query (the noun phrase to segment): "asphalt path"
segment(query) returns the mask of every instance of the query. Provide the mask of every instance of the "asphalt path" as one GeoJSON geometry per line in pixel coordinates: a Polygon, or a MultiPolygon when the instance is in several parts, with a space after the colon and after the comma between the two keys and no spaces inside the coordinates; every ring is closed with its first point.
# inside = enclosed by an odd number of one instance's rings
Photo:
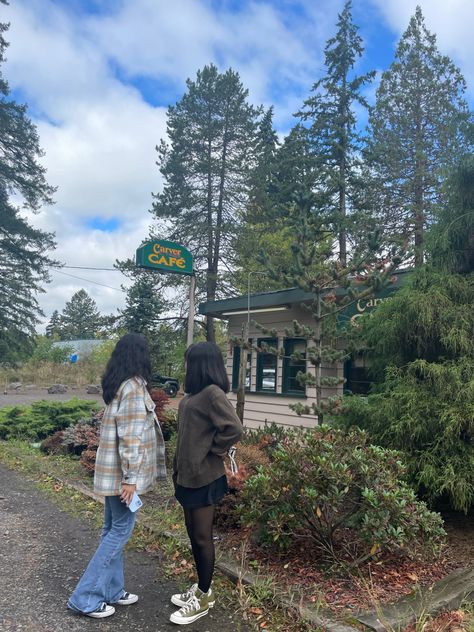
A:
{"type": "Polygon", "coordinates": [[[178,590],[178,586],[164,576],[158,557],[141,551],[126,551],[126,589],[140,595],[140,601],[134,605],[116,608],[116,613],[107,619],[97,620],[72,613],[66,606],[67,600],[97,545],[98,532],[88,524],[58,508],[34,484],[18,474],[0,465],[0,631],[30,632],[69,632],[99,630],[103,632],[172,632],[180,629],[192,632],[248,632],[248,628],[236,616],[216,605],[210,614],[187,626],[177,626],[169,622],[169,617],[175,607],[169,601],[170,595],[178,590]]]}

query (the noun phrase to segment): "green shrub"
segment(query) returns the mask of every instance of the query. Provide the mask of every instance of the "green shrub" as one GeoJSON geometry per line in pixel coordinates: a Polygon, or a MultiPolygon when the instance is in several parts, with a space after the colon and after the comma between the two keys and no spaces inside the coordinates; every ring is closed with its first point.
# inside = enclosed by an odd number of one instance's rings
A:
{"type": "Polygon", "coordinates": [[[446,501],[455,509],[467,512],[474,504],[474,360],[462,358],[455,362],[431,363],[424,360],[417,360],[402,368],[391,367],[380,391],[369,396],[366,402],[356,397],[345,398],[344,411],[338,422],[345,427],[357,426],[368,431],[374,443],[402,451],[407,467],[408,479],[418,493],[432,504],[441,500],[446,501]]]}
{"type": "Polygon", "coordinates": [[[97,410],[97,402],[75,399],[64,402],[55,402],[43,400],[34,403],[30,406],[24,405],[0,408],[0,439],[21,438],[36,441],[43,439],[59,430],[64,429],[85,417],[90,417],[93,411],[97,410]]]}
{"type": "Polygon", "coordinates": [[[341,560],[351,556],[351,564],[358,565],[376,553],[398,551],[436,553],[445,534],[440,516],[428,510],[425,504],[417,500],[413,491],[403,481],[404,468],[397,453],[368,444],[367,435],[358,429],[347,433],[328,426],[323,426],[310,430],[297,430],[290,432],[274,451],[271,465],[259,467],[259,472],[247,481],[242,494],[242,517],[245,524],[258,525],[262,541],[287,547],[296,539],[311,541],[329,560],[341,560]]]}
{"type": "Polygon", "coordinates": [[[173,409],[168,409],[163,411],[159,417],[160,424],[163,435],[165,441],[169,441],[171,438],[177,434],[178,426],[178,411],[173,409]]]}

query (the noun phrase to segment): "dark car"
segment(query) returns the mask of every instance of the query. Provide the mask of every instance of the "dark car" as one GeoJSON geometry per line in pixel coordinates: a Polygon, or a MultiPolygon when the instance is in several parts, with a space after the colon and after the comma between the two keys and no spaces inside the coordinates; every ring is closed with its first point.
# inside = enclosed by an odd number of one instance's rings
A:
{"type": "Polygon", "coordinates": [[[159,388],[163,390],[172,398],[176,397],[179,390],[179,383],[177,379],[171,377],[163,376],[157,373],[152,374],[151,386],[154,388],[159,388]]]}

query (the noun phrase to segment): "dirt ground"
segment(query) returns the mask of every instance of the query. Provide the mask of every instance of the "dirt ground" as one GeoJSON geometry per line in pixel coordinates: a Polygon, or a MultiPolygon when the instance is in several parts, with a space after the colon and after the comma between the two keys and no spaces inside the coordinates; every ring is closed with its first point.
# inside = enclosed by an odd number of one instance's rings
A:
{"type": "MultiPolygon", "coordinates": [[[[102,395],[87,394],[85,387],[70,387],[65,394],[49,394],[46,387],[42,388],[34,387],[23,387],[17,390],[9,390],[6,395],[0,391],[0,408],[7,406],[14,406],[20,404],[30,404],[33,402],[41,400],[56,401],[67,401],[72,398],[76,398],[86,400],[93,400],[103,404],[102,395]]],[[[175,398],[170,400],[168,407],[177,409],[180,400],[183,396],[179,395],[175,398]]]]}

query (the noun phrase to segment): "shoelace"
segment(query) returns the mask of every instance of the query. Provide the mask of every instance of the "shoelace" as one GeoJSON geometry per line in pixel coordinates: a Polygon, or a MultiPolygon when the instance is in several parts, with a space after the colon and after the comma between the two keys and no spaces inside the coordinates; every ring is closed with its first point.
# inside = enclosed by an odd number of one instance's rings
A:
{"type": "Polygon", "coordinates": [[[195,595],[193,595],[189,601],[180,610],[183,615],[194,609],[200,609],[201,605],[199,601],[195,595]]]}
{"type": "Polygon", "coordinates": [[[184,601],[188,601],[191,597],[195,595],[197,588],[197,584],[194,584],[188,591],[181,595],[181,596],[184,601]]]}

